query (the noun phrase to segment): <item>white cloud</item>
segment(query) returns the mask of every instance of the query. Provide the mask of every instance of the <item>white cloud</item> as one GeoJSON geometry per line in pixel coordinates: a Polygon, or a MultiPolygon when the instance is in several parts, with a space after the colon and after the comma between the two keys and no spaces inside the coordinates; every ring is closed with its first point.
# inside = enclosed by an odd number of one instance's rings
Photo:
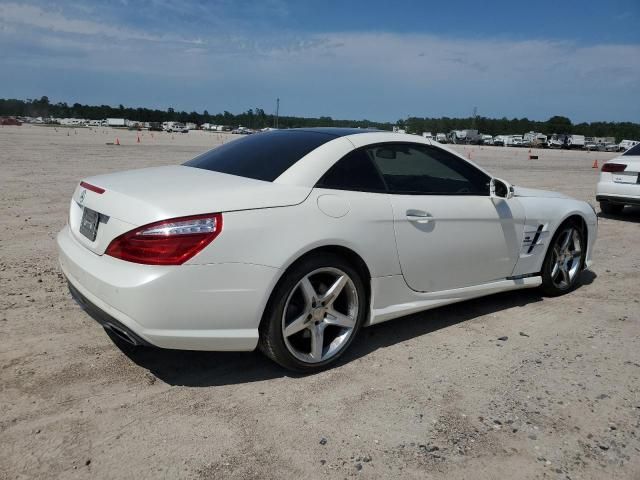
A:
{"type": "Polygon", "coordinates": [[[104,36],[121,40],[165,41],[183,41],[190,44],[191,40],[177,38],[174,36],[168,37],[153,35],[143,31],[113,26],[91,20],[71,18],[60,12],[56,12],[32,5],[13,3],[0,4],[0,24],[15,25],[37,29],[55,33],[91,36],[104,36]]]}

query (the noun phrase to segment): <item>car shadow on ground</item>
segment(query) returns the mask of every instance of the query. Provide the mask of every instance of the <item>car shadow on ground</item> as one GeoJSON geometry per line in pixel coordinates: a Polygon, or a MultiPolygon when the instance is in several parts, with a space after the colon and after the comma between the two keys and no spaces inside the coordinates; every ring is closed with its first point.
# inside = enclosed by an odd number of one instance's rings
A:
{"type": "MultiPolygon", "coordinates": [[[[136,364],[148,370],[159,379],[173,386],[205,387],[247,383],[284,377],[297,378],[303,376],[283,369],[258,352],[202,352],[171,350],[141,347],[135,348],[128,347],[117,341],[113,342],[136,364]]],[[[543,300],[539,289],[530,289],[507,292],[467,301],[411,315],[363,329],[353,344],[336,366],[344,364],[365,356],[378,349],[383,348],[434,332],[481,316],[516,307],[523,307],[543,300]]],[[[591,284],[597,275],[589,270],[581,273],[581,286],[591,284]]]]}
{"type": "Polygon", "coordinates": [[[600,212],[597,214],[599,218],[609,219],[623,221],[633,223],[640,223],[640,207],[634,206],[626,206],[620,214],[607,214],[600,212]]]}

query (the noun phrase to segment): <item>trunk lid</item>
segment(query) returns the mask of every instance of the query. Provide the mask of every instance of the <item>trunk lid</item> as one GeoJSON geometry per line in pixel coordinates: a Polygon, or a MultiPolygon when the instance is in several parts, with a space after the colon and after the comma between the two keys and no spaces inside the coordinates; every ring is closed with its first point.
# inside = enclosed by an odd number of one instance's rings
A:
{"type": "Polygon", "coordinates": [[[307,187],[284,185],[185,166],[166,166],[134,170],[96,176],[83,179],[87,183],[105,190],[101,194],[78,185],[74,193],[70,208],[69,224],[76,239],[95,253],[103,254],[110,242],[119,235],[136,227],[160,220],[191,215],[298,205],[307,198],[311,189],[307,187]],[[96,238],[92,241],[79,231],[85,207],[100,213],[96,238]]]}

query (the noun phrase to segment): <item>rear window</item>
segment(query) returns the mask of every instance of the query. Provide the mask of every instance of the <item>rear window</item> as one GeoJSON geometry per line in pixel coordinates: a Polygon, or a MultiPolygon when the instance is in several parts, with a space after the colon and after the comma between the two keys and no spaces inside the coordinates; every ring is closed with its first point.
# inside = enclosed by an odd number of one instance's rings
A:
{"type": "Polygon", "coordinates": [[[273,181],[285,171],[303,157],[326,142],[335,139],[337,135],[314,131],[301,131],[285,130],[259,133],[231,141],[205,153],[183,164],[184,165],[228,174],[266,181],[273,181]]]}
{"type": "Polygon", "coordinates": [[[624,154],[623,152],[623,156],[640,156],[640,144],[636,144],[636,145],[627,150],[624,154]]]}

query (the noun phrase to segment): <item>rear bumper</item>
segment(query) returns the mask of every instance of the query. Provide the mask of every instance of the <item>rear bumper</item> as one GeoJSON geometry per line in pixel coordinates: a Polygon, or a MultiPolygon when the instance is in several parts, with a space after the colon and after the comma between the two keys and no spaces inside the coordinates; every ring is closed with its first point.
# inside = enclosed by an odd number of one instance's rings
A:
{"type": "Polygon", "coordinates": [[[608,202],[616,204],[631,205],[640,205],[640,184],[636,183],[617,183],[613,181],[611,173],[603,172],[597,185],[596,190],[596,200],[599,202],[608,202]]]}
{"type": "Polygon", "coordinates": [[[90,314],[104,325],[112,324],[138,339],[140,343],[165,348],[190,350],[245,351],[256,349],[258,338],[258,326],[269,295],[279,275],[279,270],[275,268],[241,263],[228,263],[204,265],[160,266],[134,264],[103,255],[97,255],[78,243],[67,226],[57,236],[60,265],[74,295],[90,314]]]}
{"type": "Polygon", "coordinates": [[[614,204],[629,205],[640,206],[640,196],[635,196],[613,195],[596,195],[596,201],[601,202],[608,202],[614,204]]]}
{"type": "Polygon", "coordinates": [[[70,293],[76,302],[95,320],[106,329],[108,329],[131,344],[138,346],[154,346],[140,337],[133,331],[98,307],[94,304],[69,282],[68,285],[70,293]]]}

